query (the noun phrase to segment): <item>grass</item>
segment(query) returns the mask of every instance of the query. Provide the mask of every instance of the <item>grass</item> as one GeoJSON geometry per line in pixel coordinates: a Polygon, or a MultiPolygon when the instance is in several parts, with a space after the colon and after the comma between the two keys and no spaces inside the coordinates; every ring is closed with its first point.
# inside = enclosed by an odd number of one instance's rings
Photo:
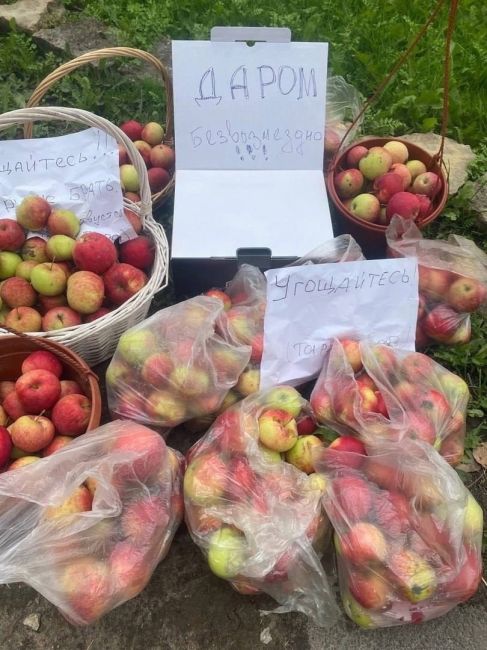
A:
{"type": "MultiPolygon", "coordinates": [[[[103,21],[115,31],[119,43],[151,50],[159,39],[207,39],[212,25],[255,25],[290,26],[295,40],[330,42],[330,71],[343,76],[366,96],[370,95],[427,17],[432,8],[421,0],[352,0],[346,5],[330,0],[281,0],[277,6],[274,0],[262,0],[258,3],[247,0],[144,0],[63,0],[69,20],[89,15],[103,21]]],[[[471,179],[479,178],[487,169],[487,109],[484,90],[487,82],[487,4],[473,0],[463,0],[460,4],[452,51],[452,70],[448,135],[474,148],[478,158],[470,170],[471,179]]],[[[399,135],[410,132],[438,131],[441,117],[443,44],[447,13],[445,8],[410,59],[384,93],[376,107],[366,115],[364,131],[377,134],[399,135]]],[[[42,103],[78,106],[101,114],[117,123],[129,117],[142,120],[160,119],[164,112],[164,94],[157,82],[142,75],[143,68],[131,63],[127,74],[127,61],[109,61],[80,70],[54,85],[42,103]]],[[[45,53],[27,36],[14,31],[0,37],[0,78],[2,82],[0,109],[4,111],[21,107],[39,81],[66,58],[58,54],[45,53]]],[[[474,339],[467,345],[453,348],[439,347],[429,350],[433,357],[467,379],[472,391],[470,414],[476,418],[467,437],[467,453],[485,436],[486,425],[481,422],[487,411],[487,338],[484,317],[474,316],[474,339]]],[[[478,228],[474,214],[469,209],[471,189],[467,186],[449,202],[443,216],[429,230],[429,235],[443,237],[452,232],[468,236],[485,247],[485,233],[478,228]]],[[[50,133],[53,127],[40,126],[37,134],[50,133]]]]}

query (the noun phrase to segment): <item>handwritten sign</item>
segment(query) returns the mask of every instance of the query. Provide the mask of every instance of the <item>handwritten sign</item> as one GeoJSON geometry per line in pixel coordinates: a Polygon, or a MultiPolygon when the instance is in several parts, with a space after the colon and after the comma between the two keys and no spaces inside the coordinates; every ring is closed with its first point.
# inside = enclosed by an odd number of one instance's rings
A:
{"type": "Polygon", "coordinates": [[[264,352],[261,367],[261,388],[281,383],[297,385],[315,377],[320,371],[323,357],[333,337],[363,338],[407,350],[414,350],[418,303],[417,258],[401,259],[371,260],[284,268],[267,271],[267,304],[264,326],[264,352]]]}
{"type": "Polygon", "coordinates": [[[174,257],[234,256],[238,247],[269,247],[275,255],[300,256],[320,241],[333,237],[322,168],[323,164],[327,63],[327,43],[275,43],[257,42],[251,47],[242,42],[173,41],[173,54],[176,158],[176,194],[172,250],[174,257]],[[296,213],[306,214],[306,228],[296,228],[296,213]],[[196,214],[205,217],[205,229],[194,229],[196,214]]]}
{"type": "Polygon", "coordinates": [[[114,239],[121,235],[124,239],[134,237],[135,233],[124,215],[119,173],[117,143],[112,136],[94,127],[80,132],[63,136],[25,140],[3,141],[0,145],[0,218],[15,218],[15,209],[25,196],[35,194],[42,196],[54,207],[73,210],[82,223],[81,231],[98,230],[114,239]]]}

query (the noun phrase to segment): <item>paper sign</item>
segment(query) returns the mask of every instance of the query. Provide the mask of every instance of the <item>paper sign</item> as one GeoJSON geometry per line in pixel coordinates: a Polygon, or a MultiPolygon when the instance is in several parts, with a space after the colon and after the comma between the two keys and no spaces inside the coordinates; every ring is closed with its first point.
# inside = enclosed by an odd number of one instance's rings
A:
{"type": "Polygon", "coordinates": [[[261,365],[261,388],[283,383],[298,385],[316,376],[321,369],[323,358],[333,337],[362,338],[402,349],[414,351],[418,304],[417,258],[402,258],[312,265],[269,270],[265,273],[267,280],[267,303],[264,326],[264,352],[261,365]]]}
{"type": "Polygon", "coordinates": [[[256,43],[251,47],[243,42],[173,41],[173,54],[176,158],[176,185],[172,257],[234,256],[239,246],[269,247],[274,255],[301,256],[318,242],[333,237],[323,173],[323,165],[327,59],[328,46],[324,43],[256,43]],[[305,218],[300,228],[297,222],[301,215],[305,218]]]}
{"type": "Polygon", "coordinates": [[[55,137],[0,142],[0,218],[15,218],[15,209],[25,196],[33,194],[40,195],[55,207],[73,210],[81,222],[81,232],[96,230],[114,239],[121,235],[125,238],[135,237],[135,233],[124,215],[118,161],[118,148],[115,139],[107,133],[94,127],[77,133],[55,137]]]}

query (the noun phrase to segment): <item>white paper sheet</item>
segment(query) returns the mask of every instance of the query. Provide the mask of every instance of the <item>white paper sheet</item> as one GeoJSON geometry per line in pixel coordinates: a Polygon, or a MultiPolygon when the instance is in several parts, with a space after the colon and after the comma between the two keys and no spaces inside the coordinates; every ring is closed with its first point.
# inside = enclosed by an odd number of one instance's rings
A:
{"type": "Polygon", "coordinates": [[[316,376],[320,371],[323,357],[333,337],[359,337],[414,352],[418,302],[417,258],[400,259],[372,260],[284,268],[267,271],[267,304],[264,326],[264,351],[261,367],[261,388],[283,383],[298,385],[316,376]]]}
{"type": "Polygon", "coordinates": [[[322,168],[323,164],[327,60],[327,43],[256,43],[251,47],[242,42],[173,41],[173,49],[176,161],[177,166],[172,257],[196,257],[235,256],[236,248],[246,246],[270,247],[273,255],[302,255],[319,241],[333,236],[322,168]]]}
{"type": "Polygon", "coordinates": [[[117,142],[107,133],[95,128],[91,128],[80,132],[57,137],[4,141],[0,142],[0,218],[15,218],[15,209],[25,196],[32,194],[40,195],[55,207],[73,210],[82,223],[81,232],[96,230],[114,238],[123,234],[124,238],[136,236],[124,215],[120,182],[117,142]]]}

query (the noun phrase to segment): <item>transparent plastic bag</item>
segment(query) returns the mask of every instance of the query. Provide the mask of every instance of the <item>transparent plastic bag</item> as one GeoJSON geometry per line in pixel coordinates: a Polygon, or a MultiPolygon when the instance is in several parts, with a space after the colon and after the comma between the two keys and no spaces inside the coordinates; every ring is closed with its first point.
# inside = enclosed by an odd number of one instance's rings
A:
{"type": "Polygon", "coordinates": [[[458,604],[467,600],[476,592],[482,573],[481,553],[483,521],[482,510],[455,472],[434,449],[421,441],[406,439],[401,444],[367,447],[368,455],[343,452],[328,448],[315,455],[316,470],[323,476],[326,486],[323,498],[323,505],[334,528],[341,596],[346,614],[362,628],[386,627],[408,623],[420,623],[445,614],[458,604]]]}
{"type": "Polygon", "coordinates": [[[487,254],[480,249],[469,239],[456,235],[450,235],[447,240],[432,240],[424,239],[419,229],[411,220],[394,216],[386,232],[389,257],[400,257],[413,256],[418,258],[419,286],[420,298],[417,333],[417,348],[421,349],[431,342],[436,342],[451,345],[468,342],[471,335],[470,313],[478,310],[487,311],[487,254]]]}
{"type": "Polygon", "coordinates": [[[321,626],[331,625],[336,619],[337,611],[320,558],[327,547],[331,530],[321,508],[320,501],[323,486],[310,465],[312,447],[323,445],[319,438],[311,434],[298,436],[298,431],[312,431],[316,426],[310,415],[309,405],[293,387],[281,386],[252,395],[221,414],[206,434],[189,451],[187,469],[184,480],[185,515],[188,528],[193,540],[206,556],[211,570],[218,576],[229,581],[236,590],[244,594],[268,593],[281,605],[276,612],[299,611],[306,614],[321,626]]]}
{"type": "MultiPolygon", "coordinates": [[[[333,156],[338,150],[342,139],[351,122],[356,118],[363,106],[364,98],[355,87],[345,81],[344,77],[338,76],[328,77],[327,84],[326,115],[325,136],[325,166],[330,161],[333,156]]],[[[345,147],[353,140],[361,126],[361,119],[351,131],[342,146],[345,147]]]]}
{"type": "Polygon", "coordinates": [[[110,412],[116,416],[129,418],[164,429],[169,429],[189,419],[217,412],[229,390],[234,386],[249,360],[251,351],[249,346],[232,338],[227,329],[225,320],[219,319],[224,309],[221,300],[205,296],[198,296],[162,310],[127,331],[121,336],[114,356],[106,373],[108,403],[110,412]]]}
{"type": "Polygon", "coordinates": [[[335,341],[324,361],[322,370],[313,390],[310,400],[315,416],[320,423],[327,425],[342,433],[355,435],[366,444],[391,441],[398,442],[408,438],[420,439],[435,447],[450,464],[457,464],[463,456],[467,405],[469,398],[468,386],[463,380],[422,353],[398,350],[364,341],[360,342],[349,340],[335,341]]]}
{"type": "Polygon", "coordinates": [[[0,474],[0,583],[26,582],[54,604],[69,621],[77,625],[87,625],[142,591],[159,562],[165,557],[183,514],[182,475],[184,460],[179,453],[167,447],[158,433],[132,422],[115,421],[83,435],[53,454],[23,467],[0,474]]]}

